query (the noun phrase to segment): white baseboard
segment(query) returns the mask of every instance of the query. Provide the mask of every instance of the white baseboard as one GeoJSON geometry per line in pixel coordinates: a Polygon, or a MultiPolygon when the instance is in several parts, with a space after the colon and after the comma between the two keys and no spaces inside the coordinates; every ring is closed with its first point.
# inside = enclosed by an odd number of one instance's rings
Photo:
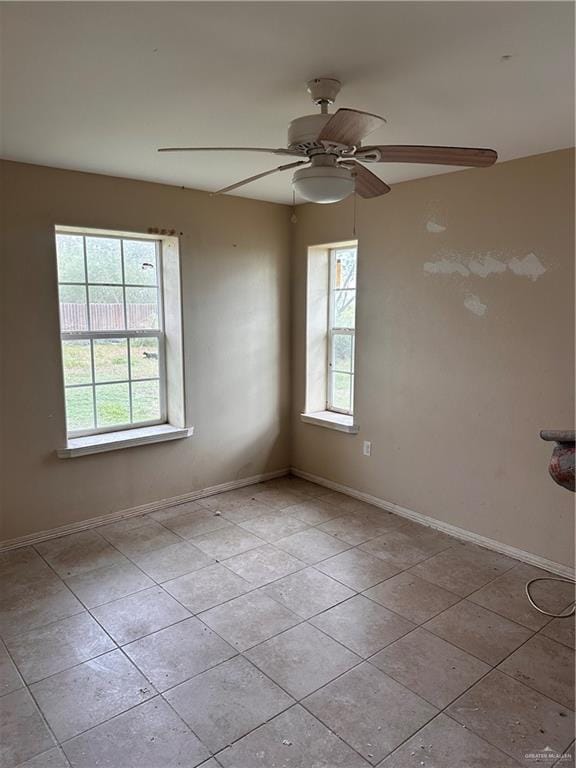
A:
{"type": "Polygon", "coordinates": [[[436,519],[401,506],[316,475],[291,467],[290,472],[294,475],[355,498],[418,523],[453,536],[457,538],[500,553],[523,562],[564,577],[574,579],[574,570],[569,567],[481,535],[436,519]]]}
{"type": "Polygon", "coordinates": [[[416,522],[485,548],[495,551],[534,566],[568,578],[574,578],[574,569],[512,546],[422,514],[396,504],[327,479],[295,468],[287,468],[224,483],[177,496],[159,500],[135,507],[118,511],[51,529],[0,542],[0,552],[38,543],[55,538],[159,510],[272,479],[284,476],[290,473],[314,483],[342,493],[416,522]]]}
{"type": "Polygon", "coordinates": [[[100,516],[5,541],[0,543],[0,552],[38,543],[65,535],[89,529],[106,524],[117,522],[124,519],[141,515],[210,496],[227,491],[236,489],[290,474],[289,467],[280,470],[224,483],[177,496],[159,500],[135,507],[114,512],[100,516]]]}

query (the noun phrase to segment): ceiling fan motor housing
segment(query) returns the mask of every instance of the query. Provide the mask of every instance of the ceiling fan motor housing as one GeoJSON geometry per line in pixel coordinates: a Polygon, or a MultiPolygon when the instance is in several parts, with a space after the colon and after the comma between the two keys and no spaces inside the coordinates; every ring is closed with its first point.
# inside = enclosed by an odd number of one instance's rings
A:
{"type": "Polygon", "coordinates": [[[332,115],[326,114],[313,114],[294,119],[290,124],[288,131],[288,147],[291,149],[297,149],[306,152],[315,149],[323,149],[323,145],[318,140],[318,136],[332,115]]]}

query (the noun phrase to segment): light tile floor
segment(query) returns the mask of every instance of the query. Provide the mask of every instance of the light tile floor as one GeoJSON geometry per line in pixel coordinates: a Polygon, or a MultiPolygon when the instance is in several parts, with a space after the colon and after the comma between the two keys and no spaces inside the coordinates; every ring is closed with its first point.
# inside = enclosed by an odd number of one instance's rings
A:
{"type": "MultiPolygon", "coordinates": [[[[574,623],[543,618],[529,606],[524,594],[524,581],[542,572],[503,556],[456,540],[298,478],[283,478],[0,554],[0,768],[369,768],[508,768],[539,765],[573,767],[573,760],[546,756],[573,752],[574,662],[574,623]]],[[[542,584],[539,596],[553,609],[563,609],[572,599],[570,587],[542,584]]]]}

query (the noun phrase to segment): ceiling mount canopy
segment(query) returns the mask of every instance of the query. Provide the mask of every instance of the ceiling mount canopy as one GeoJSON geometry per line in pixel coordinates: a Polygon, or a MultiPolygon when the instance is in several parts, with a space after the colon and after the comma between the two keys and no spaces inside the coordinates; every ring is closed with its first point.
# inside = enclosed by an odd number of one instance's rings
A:
{"type": "Polygon", "coordinates": [[[362,164],[387,163],[415,163],[469,167],[489,167],[497,161],[497,153],[492,149],[434,146],[383,145],[363,146],[362,142],[368,135],[385,126],[387,120],[377,115],[349,108],[341,108],[331,115],[327,109],[335,100],[341,88],[341,82],[333,78],[315,78],[307,83],[308,91],[314,104],[320,107],[320,112],[293,119],[288,130],[288,147],[283,148],[223,147],[178,147],[160,148],[158,152],[199,152],[222,151],[263,152],[271,154],[290,156],[295,160],[247,178],[218,190],[212,194],[223,194],[269,175],[296,168],[292,181],[295,193],[305,200],[317,203],[331,203],[343,200],[355,191],[360,196],[366,198],[378,197],[390,191],[390,187],[362,164]]]}

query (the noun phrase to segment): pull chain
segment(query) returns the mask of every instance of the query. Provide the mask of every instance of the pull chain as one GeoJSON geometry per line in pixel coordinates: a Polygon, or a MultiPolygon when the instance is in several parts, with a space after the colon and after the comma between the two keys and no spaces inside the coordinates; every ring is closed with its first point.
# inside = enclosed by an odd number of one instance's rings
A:
{"type": "Polygon", "coordinates": [[[295,206],[295,191],[293,188],[292,195],[292,212],[290,220],[292,224],[293,224],[297,223],[298,219],[297,218],[295,206]]]}
{"type": "Polygon", "coordinates": [[[353,204],[353,237],[356,238],[357,230],[356,232],[357,216],[357,195],[355,191],[354,193],[353,204]]]}

